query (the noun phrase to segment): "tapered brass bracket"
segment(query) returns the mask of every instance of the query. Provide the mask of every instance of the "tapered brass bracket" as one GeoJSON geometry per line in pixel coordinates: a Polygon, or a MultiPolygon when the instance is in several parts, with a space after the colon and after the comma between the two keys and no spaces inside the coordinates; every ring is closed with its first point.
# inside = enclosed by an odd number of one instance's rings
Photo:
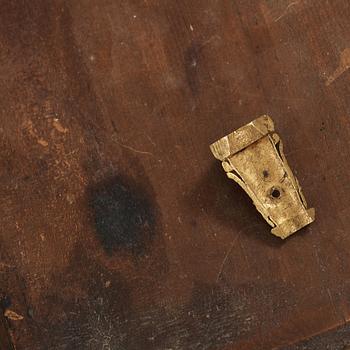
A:
{"type": "Polygon", "coordinates": [[[284,155],[282,142],[280,138],[274,131],[274,123],[269,116],[264,115],[213,143],[210,148],[214,156],[221,161],[223,167],[229,178],[235,180],[246,192],[252,199],[257,209],[272,227],[271,233],[283,239],[314,221],[316,212],[313,208],[307,209],[307,204],[297,180],[291,170],[284,155]]]}

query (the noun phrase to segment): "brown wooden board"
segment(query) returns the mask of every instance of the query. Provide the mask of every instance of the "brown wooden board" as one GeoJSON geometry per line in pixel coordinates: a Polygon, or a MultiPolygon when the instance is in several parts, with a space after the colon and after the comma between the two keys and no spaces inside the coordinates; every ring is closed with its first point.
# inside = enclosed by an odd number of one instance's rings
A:
{"type": "MultiPolygon", "coordinates": [[[[279,349],[346,324],[350,318],[350,214],[350,119],[348,58],[350,43],[350,1],[290,0],[161,0],[74,0],[0,0],[0,6],[0,292],[6,308],[22,316],[24,320],[8,320],[7,332],[17,350],[75,349],[172,350],[201,349],[228,350],[279,349]],[[309,203],[316,209],[316,222],[284,241],[271,236],[269,227],[256,211],[248,196],[232,181],[228,180],[209,150],[209,144],[262,114],[271,115],[285,144],[285,153],[309,203]]],[[[328,337],[323,344],[345,344],[328,337]]]]}

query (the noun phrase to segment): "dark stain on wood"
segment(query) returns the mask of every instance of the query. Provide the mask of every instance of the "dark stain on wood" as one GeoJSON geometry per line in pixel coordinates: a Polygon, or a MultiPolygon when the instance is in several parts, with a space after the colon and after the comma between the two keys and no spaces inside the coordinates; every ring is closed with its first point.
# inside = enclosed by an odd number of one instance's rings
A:
{"type": "Polygon", "coordinates": [[[116,176],[87,189],[89,206],[92,208],[96,233],[106,252],[110,254],[119,249],[125,249],[136,254],[144,253],[147,246],[154,236],[156,227],[156,210],[153,204],[142,189],[130,184],[120,176],[116,176]]]}
{"type": "Polygon", "coordinates": [[[11,300],[10,296],[6,295],[5,294],[2,298],[1,296],[0,303],[0,307],[4,310],[5,310],[11,306],[11,300]]]}

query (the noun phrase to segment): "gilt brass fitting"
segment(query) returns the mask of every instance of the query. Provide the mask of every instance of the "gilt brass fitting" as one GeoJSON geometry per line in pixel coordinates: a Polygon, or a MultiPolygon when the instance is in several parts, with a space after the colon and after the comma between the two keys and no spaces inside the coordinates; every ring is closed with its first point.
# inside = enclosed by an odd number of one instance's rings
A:
{"type": "Polygon", "coordinates": [[[272,227],[271,233],[283,239],[289,236],[315,220],[315,208],[308,208],[300,186],[290,168],[284,155],[282,142],[279,136],[275,133],[273,120],[268,116],[264,115],[213,143],[210,148],[214,156],[221,161],[223,167],[229,178],[235,180],[246,192],[252,199],[257,209],[272,227]]]}

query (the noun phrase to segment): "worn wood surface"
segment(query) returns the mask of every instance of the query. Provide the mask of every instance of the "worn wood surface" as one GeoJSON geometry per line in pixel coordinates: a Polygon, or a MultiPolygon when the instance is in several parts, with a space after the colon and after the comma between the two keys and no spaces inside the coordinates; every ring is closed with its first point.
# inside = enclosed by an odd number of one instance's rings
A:
{"type": "MultiPolygon", "coordinates": [[[[279,349],[343,325],[350,319],[350,214],[350,104],[349,100],[350,4],[347,0],[322,1],[318,0],[192,0],[128,0],[51,0],[0,0],[0,194],[0,290],[3,306],[23,316],[23,320],[11,320],[8,329],[17,350],[75,349],[176,350],[199,349],[228,350],[279,349]],[[272,115],[285,145],[285,153],[306,197],[317,210],[317,222],[283,242],[269,234],[269,228],[244,192],[230,181],[210,153],[209,144],[264,113],[272,115]]],[[[345,344],[336,340],[337,331],[333,337],[323,337],[320,349],[334,341],[334,349],[341,349],[345,344]]]]}

